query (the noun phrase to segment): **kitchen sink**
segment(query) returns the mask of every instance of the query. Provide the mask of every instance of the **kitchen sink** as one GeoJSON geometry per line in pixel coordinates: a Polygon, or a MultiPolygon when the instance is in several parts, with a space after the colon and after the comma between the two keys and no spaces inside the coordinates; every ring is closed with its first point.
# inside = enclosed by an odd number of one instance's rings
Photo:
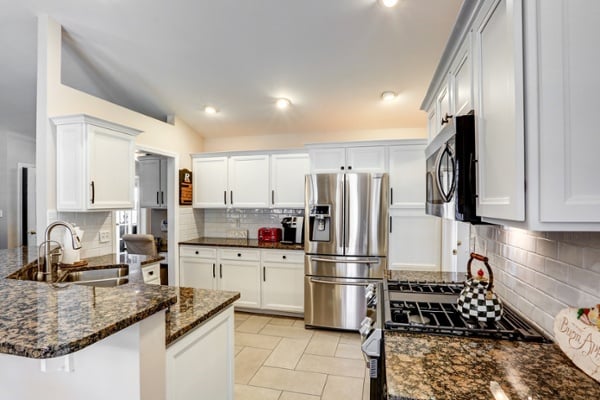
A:
{"type": "MultiPolygon", "coordinates": [[[[89,269],[69,271],[63,269],[58,275],[58,280],[54,283],[71,283],[81,285],[100,287],[111,287],[126,284],[129,282],[128,278],[129,266],[119,266],[121,267],[89,269]]],[[[33,266],[26,269],[23,269],[12,274],[7,278],[12,279],[36,281],[37,266],[33,266]]]]}

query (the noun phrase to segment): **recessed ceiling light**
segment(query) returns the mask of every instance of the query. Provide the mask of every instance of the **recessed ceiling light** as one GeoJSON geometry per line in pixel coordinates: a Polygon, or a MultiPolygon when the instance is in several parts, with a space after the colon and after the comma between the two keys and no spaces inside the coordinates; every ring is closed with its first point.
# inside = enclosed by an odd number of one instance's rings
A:
{"type": "Polygon", "coordinates": [[[395,6],[398,2],[398,0],[380,0],[381,4],[386,7],[390,8],[395,6]]]}
{"type": "Polygon", "coordinates": [[[384,91],[381,95],[381,99],[385,102],[390,102],[396,99],[397,95],[395,92],[391,91],[384,91]]]}
{"type": "Polygon", "coordinates": [[[207,114],[213,115],[217,113],[218,111],[215,107],[211,106],[205,106],[204,108],[204,112],[207,114]]]}
{"type": "Polygon", "coordinates": [[[276,100],[276,107],[280,109],[286,109],[291,106],[291,102],[289,99],[285,98],[280,98],[276,100]]]}

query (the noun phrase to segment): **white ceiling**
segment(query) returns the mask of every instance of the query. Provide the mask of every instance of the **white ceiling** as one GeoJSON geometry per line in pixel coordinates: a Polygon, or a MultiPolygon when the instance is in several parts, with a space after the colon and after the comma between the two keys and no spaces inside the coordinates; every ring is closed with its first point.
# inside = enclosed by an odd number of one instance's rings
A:
{"type": "Polygon", "coordinates": [[[161,119],[175,113],[205,137],[426,127],[425,115],[419,108],[460,8],[462,0],[401,0],[395,8],[387,9],[369,0],[20,0],[0,0],[0,128],[31,133],[35,128],[36,16],[45,13],[62,25],[66,33],[63,74],[63,82],[161,119]],[[294,106],[285,112],[275,109],[274,101],[277,96],[290,97],[294,106]],[[393,104],[383,104],[378,97],[385,90],[397,91],[400,96],[393,104]],[[210,118],[200,110],[207,104],[215,105],[221,112],[210,118]]]}

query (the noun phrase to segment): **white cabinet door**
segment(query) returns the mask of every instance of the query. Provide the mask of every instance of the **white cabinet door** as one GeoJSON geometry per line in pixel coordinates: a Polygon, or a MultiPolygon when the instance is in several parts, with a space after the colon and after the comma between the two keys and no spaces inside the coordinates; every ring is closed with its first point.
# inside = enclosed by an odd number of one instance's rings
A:
{"type": "Polygon", "coordinates": [[[119,209],[134,208],[134,182],[135,178],[134,141],[130,136],[123,135],[113,130],[88,124],[88,170],[92,189],[89,209],[119,209]]]}
{"type": "Polygon", "coordinates": [[[540,109],[539,124],[540,166],[540,221],[545,222],[570,222],[585,223],[600,222],[600,179],[598,175],[597,159],[600,142],[596,112],[598,108],[598,93],[600,86],[600,76],[598,69],[600,54],[597,50],[600,27],[596,19],[600,13],[600,3],[595,1],[559,1],[547,2],[538,2],[539,14],[539,60],[538,64],[540,93],[539,104],[540,109]]]}
{"type": "Polygon", "coordinates": [[[452,115],[450,97],[449,85],[447,84],[442,87],[440,92],[437,97],[436,104],[438,118],[437,125],[437,132],[439,132],[444,126],[452,115]]]}
{"type": "Polygon", "coordinates": [[[441,263],[440,257],[441,251],[441,219],[436,217],[429,216],[424,214],[420,215],[392,215],[390,223],[389,245],[388,256],[388,264],[390,269],[396,269],[429,271],[439,271],[441,263]]]}
{"type": "Polygon", "coordinates": [[[523,91],[522,28],[522,2],[518,0],[496,0],[473,32],[474,50],[474,84],[475,88],[476,144],[478,163],[478,195],[477,202],[478,216],[519,221],[524,221],[524,124],[523,91]]]}
{"type": "Polygon", "coordinates": [[[238,306],[250,308],[260,308],[260,266],[259,261],[236,261],[219,259],[219,285],[218,289],[229,291],[236,291],[240,292],[240,298],[236,303],[238,306]]]}
{"type": "Polygon", "coordinates": [[[215,259],[210,259],[187,257],[180,257],[179,274],[180,286],[207,289],[217,289],[217,267],[215,259]]]}
{"type": "Polygon", "coordinates": [[[157,158],[150,158],[146,159],[139,159],[138,162],[139,189],[140,201],[140,207],[145,208],[156,208],[161,207],[161,193],[164,198],[161,188],[161,161],[157,158]]]}
{"type": "Polygon", "coordinates": [[[346,154],[344,148],[314,148],[309,150],[310,162],[310,169],[312,173],[335,173],[344,170],[346,165],[346,154]]]}
{"type": "Polygon", "coordinates": [[[438,132],[437,125],[437,119],[438,121],[435,104],[433,105],[427,115],[427,119],[428,133],[429,142],[431,142],[438,132]]]}
{"type": "Polygon", "coordinates": [[[453,91],[451,94],[454,106],[453,115],[463,115],[469,112],[472,108],[472,79],[471,68],[470,45],[468,38],[467,38],[465,47],[462,53],[459,54],[458,61],[453,67],[451,74],[453,81],[453,91]]]}
{"type": "Polygon", "coordinates": [[[386,156],[386,146],[366,146],[364,147],[351,147],[346,149],[346,171],[353,172],[377,172],[382,173],[386,172],[387,159],[386,156]]]}
{"type": "Polygon", "coordinates": [[[424,208],[425,204],[425,155],[424,153],[425,145],[417,145],[393,146],[389,148],[389,170],[390,192],[390,207],[397,208],[424,208]]]}
{"type": "Polygon", "coordinates": [[[304,253],[300,252],[268,251],[266,250],[262,252],[262,262],[263,260],[262,272],[261,293],[262,297],[261,308],[271,310],[301,313],[304,311],[304,253]]]}
{"type": "Polygon", "coordinates": [[[265,208],[269,207],[269,155],[253,155],[251,156],[232,156],[229,160],[229,200],[232,207],[247,208],[265,208]]]}
{"type": "Polygon", "coordinates": [[[193,207],[200,208],[225,208],[228,203],[228,197],[227,193],[228,189],[228,157],[209,157],[205,158],[193,158],[193,207]]]}
{"type": "Polygon", "coordinates": [[[271,157],[271,206],[285,208],[304,207],[304,189],[305,175],[309,173],[309,156],[305,153],[299,153],[297,154],[273,154],[271,157]]]}
{"type": "Polygon", "coordinates": [[[234,320],[233,305],[226,309],[173,343],[166,350],[166,400],[195,399],[211,399],[234,400],[234,320]]]}

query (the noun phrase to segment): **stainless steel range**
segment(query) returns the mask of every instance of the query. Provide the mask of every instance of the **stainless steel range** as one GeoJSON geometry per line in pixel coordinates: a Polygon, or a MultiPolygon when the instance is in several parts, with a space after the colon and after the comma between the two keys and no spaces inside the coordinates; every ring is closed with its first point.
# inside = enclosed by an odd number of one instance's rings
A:
{"type": "Polygon", "coordinates": [[[548,342],[546,338],[508,306],[504,305],[504,312],[502,317],[499,321],[488,323],[463,319],[457,307],[457,298],[464,286],[462,283],[429,283],[390,281],[384,290],[385,318],[385,329],[399,331],[428,333],[445,335],[540,342],[548,342]]]}
{"type": "Polygon", "coordinates": [[[367,296],[368,306],[366,316],[361,324],[360,332],[363,339],[362,350],[370,371],[370,400],[381,399],[386,396],[384,341],[384,331],[397,331],[411,333],[425,333],[439,335],[540,342],[550,341],[505,304],[502,320],[492,323],[474,322],[463,318],[457,307],[457,299],[464,286],[462,283],[433,283],[383,280],[382,282],[369,288],[367,296]]]}

